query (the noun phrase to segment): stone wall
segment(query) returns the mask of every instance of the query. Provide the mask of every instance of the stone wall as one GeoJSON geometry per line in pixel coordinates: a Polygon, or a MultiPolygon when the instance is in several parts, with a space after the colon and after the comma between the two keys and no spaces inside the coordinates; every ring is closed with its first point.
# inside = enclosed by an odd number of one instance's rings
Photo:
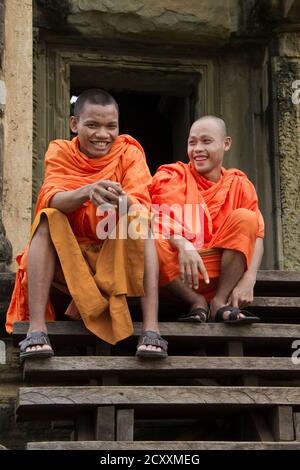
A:
{"type": "Polygon", "coordinates": [[[87,0],[65,0],[61,2],[44,0],[37,0],[36,18],[48,28],[54,30],[68,30],[74,34],[76,32],[83,37],[96,37],[132,40],[138,37],[140,41],[152,42],[156,41],[210,45],[212,38],[215,44],[222,45],[237,27],[240,10],[240,2],[236,0],[216,0],[212,1],[186,0],[105,0],[101,1],[87,0]]]}
{"type": "MultiPolygon", "coordinates": [[[[31,1],[10,0],[5,3],[5,52],[4,73],[6,92],[4,157],[3,168],[3,203],[2,218],[8,239],[13,243],[14,256],[22,250],[28,238],[31,222],[32,188],[32,123],[33,119],[32,108],[32,8],[31,1]]],[[[15,263],[11,267],[16,268],[15,263]]]]}

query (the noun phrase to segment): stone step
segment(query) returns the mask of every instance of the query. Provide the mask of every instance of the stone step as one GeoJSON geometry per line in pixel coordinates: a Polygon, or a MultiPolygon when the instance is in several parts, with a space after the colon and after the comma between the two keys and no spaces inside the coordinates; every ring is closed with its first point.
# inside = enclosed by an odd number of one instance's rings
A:
{"type": "Polygon", "coordinates": [[[300,378],[300,366],[292,363],[291,358],[257,357],[211,357],[171,356],[163,360],[138,360],[134,357],[92,356],[84,357],[54,357],[46,359],[34,359],[25,361],[23,376],[25,381],[37,380],[50,382],[57,381],[68,381],[98,379],[105,377],[131,378],[136,377],[159,377],[163,378],[172,377],[196,377],[200,378],[207,377],[234,377],[246,375],[252,375],[270,378],[300,378]]]}
{"type": "Polygon", "coordinates": [[[47,387],[20,387],[16,403],[16,414],[18,420],[51,419],[74,417],[78,414],[103,408],[107,406],[133,410],[137,418],[144,417],[158,418],[177,417],[197,417],[204,413],[215,411],[226,413],[240,412],[246,410],[269,409],[273,407],[289,408],[291,416],[293,411],[300,411],[300,390],[296,387],[261,387],[239,386],[235,387],[213,386],[63,386],[49,386],[47,387]]]}
{"type": "MultiPolygon", "coordinates": [[[[221,343],[241,340],[244,344],[248,344],[258,346],[285,346],[290,348],[293,340],[300,339],[300,325],[284,324],[268,324],[260,323],[251,325],[237,326],[231,326],[221,323],[207,323],[203,324],[170,322],[160,322],[160,329],[161,335],[174,344],[181,345],[199,346],[199,340],[201,340],[201,345],[221,343]]],[[[52,343],[54,347],[66,345],[93,345],[102,341],[86,329],[82,321],[56,321],[47,323],[48,332],[52,343]]],[[[28,327],[28,322],[15,322],[13,336],[14,345],[18,347],[18,342],[25,338],[28,327]]],[[[131,341],[136,345],[137,338],[141,332],[141,323],[137,322],[134,325],[134,333],[133,337],[125,341],[131,341]]]]}
{"type": "MultiPolygon", "coordinates": [[[[168,450],[193,450],[197,451],[208,450],[300,450],[300,441],[280,442],[257,442],[253,441],[249,442],[209,441],[131,441],[65,441],[53,441],[51,442],[29,442],[27,445],[27,450],[121,450],[125,451],[136,450],[159,450],[163,451],[168,450]]],[[[177,463],[185,463],[180,461],[177,463]]],[[[99,460],[102,458],[99,455],[99,460]]],[[[158,457],[157,462],[160,462],[158,457]]]]}

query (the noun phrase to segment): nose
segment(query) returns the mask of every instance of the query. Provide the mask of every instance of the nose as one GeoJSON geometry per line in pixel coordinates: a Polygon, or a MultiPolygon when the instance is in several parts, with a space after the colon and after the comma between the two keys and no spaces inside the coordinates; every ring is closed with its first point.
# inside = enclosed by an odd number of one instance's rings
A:
{"type": "Polygon", "coordinates": [[[204,147],[201,141],[200,140],[198,141],[197,142],[194,148],[195,151],[199,151],[199,152],[203,150],[204,148],[204,147]]]}
{"type": "Polygon", "coordinates": [[[96,137],[100,139],[101,138],[106,138],[108,137],[108,133],[105,127],[103,126],[102,126],[96,129],[96,137]]]}

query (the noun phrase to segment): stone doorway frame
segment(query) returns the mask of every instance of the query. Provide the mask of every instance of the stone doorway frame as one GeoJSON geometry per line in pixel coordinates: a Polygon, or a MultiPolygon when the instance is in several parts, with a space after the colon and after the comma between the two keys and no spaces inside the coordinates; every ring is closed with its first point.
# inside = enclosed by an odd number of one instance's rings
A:
{"type": "Polygon", "coordinates": [[[156,70],[157,71],[178,74],[199,75],[197,90],[197,99],[195,103],[195,118],[204,113],[209,114],[218,113],[219,93],[217,63],[212,59],[195,58],[178,56],[167,57],[161,54],[152,56],[130,50],[125,53],[116,53],[116,49],[112,50],[105,48],[99,52],[90,47],[80,46],[69,46],[58,44],[39,42],[36,34],[34,43],[34,91],[33,154],[33,206],[35,202],[43,174],[44,155],[50,140],[61,138],[69,139],[69,129],[68,118],[70,111],[70,87],[71,81],[70,72],[72,66],[105,67],[110,69],[129,70],[144,72],[156,70]]]}

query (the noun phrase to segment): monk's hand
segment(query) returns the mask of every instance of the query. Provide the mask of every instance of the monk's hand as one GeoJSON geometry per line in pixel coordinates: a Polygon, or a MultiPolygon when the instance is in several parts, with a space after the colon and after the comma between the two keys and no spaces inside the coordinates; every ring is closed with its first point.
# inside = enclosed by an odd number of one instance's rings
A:
{"type": "Polygon", "coordinates": [[[187,284],[190,288],[197,289],[199,288],[199,272],[202,273],[205,283],[207,284],[210,282],[209,277],[202,259],[201,257],[192,243],[185,239],[183,239],[177,244],[178,253],[178,257],[180,272],[180,277],[182,281],[187,284]]]}
{"type": "Polygon", "coordinates": [[[245,273],[244,275],[233,290],[229,299],[228,300],[229,305],[236,307],[243,308],[250,304],[253,300],[254,294],[255,277],[245,273]]]}
{"type": "Polygon", "coordinates": [[[122,187],[120,183],[107,180],[101,180],[89,185],[89,197],[90,201],[94,203],[97,207],[103,204],[110,204],[113,208],[117,208],[120,201],[120,198],[126,196],[126,194],[122,187]]]}

